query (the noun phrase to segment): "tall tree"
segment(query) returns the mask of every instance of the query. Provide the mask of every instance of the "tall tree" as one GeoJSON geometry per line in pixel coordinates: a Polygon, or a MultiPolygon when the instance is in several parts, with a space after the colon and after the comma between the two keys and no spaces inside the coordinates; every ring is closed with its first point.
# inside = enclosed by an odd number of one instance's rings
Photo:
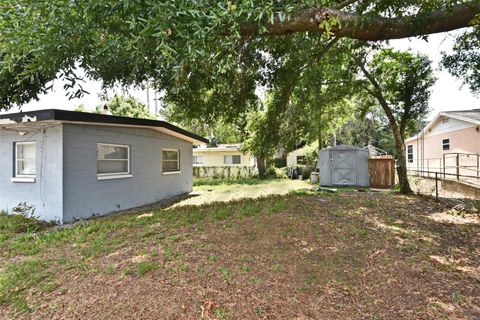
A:
{"type": "MultiPolygon", "coordinates": [[[[148,110],[147,106],[133,96],[127,96],[115,95],[109,99],[105,105],[111,113],[116,116],[120,116],[138,118],[151,119],[155,119],[155,116],[148,110]]],[[[101,112],[104,106],[104,104],[96,107],[96,112],[101,112]]]]}
{"type": "Polygon", "coordinates": [[[376,53],[367,65],[360,61],[359,66],[366,79],[364,88],[370,95],[376,99],[384,111],[389,123],[394,138],[398,161],[397,170],[401,193],[410,193],[411,189],[408,181],[404,140],[407,133],[412,134],[418,130],[419,123],[428,113],[428,102],[430,95],[430,89],[436,80],[434,76],[430,60],[425,55],[417,55],[406,52],[401,52],[390,49],[383,49],[376,53]]]}
{"type": "Polygon", "coordinates": [[[217,146],[218,144],[233,143],[238,143],[243,142],[245,136],[246,114],[239,114],[237,118],[227,120],[221,117],[217,118],[198,118],[189,113],[185,113],[185,110],[174,105],[168,105],[161,111],[161,115],[168,121],[176,124],[187,130],[191,131],[201,136],[208,137],[209,141],[209,146],[217,146]]]}

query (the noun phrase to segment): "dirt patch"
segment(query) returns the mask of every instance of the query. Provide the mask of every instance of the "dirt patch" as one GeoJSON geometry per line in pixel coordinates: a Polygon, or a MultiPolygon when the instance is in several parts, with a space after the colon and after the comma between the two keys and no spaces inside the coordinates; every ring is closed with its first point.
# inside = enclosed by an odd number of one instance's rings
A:
{"type": "MultiPolygon", "coordinates": [[[[56,280],[59,286],[50,292],[30,290],[28,300],[34,307],[31,313],[16,314],[16,318],[33,319],[200,319],[247,319],[480,319],[480,284],[477,274],[480,267],[480,225],[467,219],[463,223],[437,218],[452,208],[424,198],[399,196],[385,193],[351,193],[335,195],[280,197],[276,200],[259,199],[253,208],[249,204],[216,204],[215,212],[208,206],[199,207],[199,213],[207,210],[209,215],[230,209],[238,213],[230,218],[204,221],[186,225],[152,223],[128,232],[129,238],[116,251],[95,256],[88,261],[90,267],[85,271],[78,268],[69,270],[57,269],[56,280]]],[[[0,314],[8,314],[15,309],[10,305],[0,305],[0,314]]],[[[57,254],[69,257],[68,246],[58,248],[57,254]]]]}

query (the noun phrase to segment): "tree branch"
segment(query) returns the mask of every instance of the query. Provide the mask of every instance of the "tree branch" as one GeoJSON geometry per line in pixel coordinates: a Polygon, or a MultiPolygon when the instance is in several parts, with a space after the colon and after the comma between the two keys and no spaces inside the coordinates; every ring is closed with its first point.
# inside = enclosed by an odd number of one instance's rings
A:
{"type": "Polygon", "coordinates": [[[381,91],[381,87],[374,77],[370,73],[366,68],[364,64],[357,60],[357,63],[360,68],[362,72],[368,80],[372,85],[374,89],[372,90],[367,88],[367,92],[368,92],[377,99],[385,113],[395,134],[396,132],[400,133],[398,125],[394,115],[388,104],[381,91]]]}
{"type": "Polygon", "coordinates": [[[354,3],[360,1],[358,0],[345,0],[337,4],[332,8],[335,9],[339,10],[344,8],[354,3]]]}
{"type": "MultiPolygon", "coordinates": [[[[403,38],[449,31],[470,26],[470,23],[475,16],[480,13],[480,0],[460,4],[448,9],[433,11],[427,14],[419,14],[396,18],[387,18],[379,16],[368,16],[344,12],[338,9],[325,7],[321,8],[299,10],[292,18],[286,21],[282,21],[278,18],[272,23],[265,23],[266,32],[262,35],[283,35],[300,32],[315,32],[322,33],[326,31],[320,27],[322,23],[332,18],[338,19],[341,27],[335,27],[330,31],[337,37],[345,37],[367,41],[374,41],[403,38]]],[[[252,36],[259,35],[259,27],[255,24],[246,24],[240,27],[240,33],[245,36],[252,36]]],[[[346,3],[355,1],[343,1],[346,3]]]]}

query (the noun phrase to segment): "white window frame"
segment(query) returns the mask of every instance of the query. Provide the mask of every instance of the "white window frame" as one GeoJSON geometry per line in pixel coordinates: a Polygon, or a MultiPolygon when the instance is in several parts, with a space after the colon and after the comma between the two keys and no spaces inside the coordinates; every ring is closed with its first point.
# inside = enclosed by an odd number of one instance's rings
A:
{"type": "Polygon", "coordinates": [[[204,163],[204,156],[197,156],[193,155],[193,165],[203,165],[204,163]],[[198,158],[201,158],[201,162],[196,161],[196,160],[200,159],[198,158]]]}
{"type": "Polygon", "coordinates": [[[450,138],[445,138],[447,139],[442,139],[442,151],[449,151],[450,149],[450,138]],[[446,148],[445,150],[445,146],[448,146],[447,150],[446,148]],[[445,142],[446,141],[448,142],[445,142]]]}
{"type": "Polygon", "coordinates": [[[242,162],[241,155],[224,155],[224,165],[231,166],[241,165],[242,162]],[[234,156],[238,156],[240,158],[240,162],[238,163],[233,163],[233,158],[234,156]],[[232,157],[232,163],[226,163],[226,157],[232,157]]]}
{"type": "Polygon", "coordinates": [[[166,148],[162,149],[162,160],[161,158],[162,174],[164,175],[168,175],[181,173],[180,162],[180,150],[178,149],[171,149],[166,148]],[[175,161],[173,160],[164,160],[163,157],[163,151],[173,151],[177,152],[177,161],[176,159],[177,165],[177,170],[171,171],[164,171],[163,166],[164,161],[175,161]]]}
{"type": "MultiPolygon", "coordinates": [[[[27,141],[25,142],[15,142],[14,145],[15,150],[14,157],[14,177],[10,180],[13,182],[19,182],[34,183],[36,179],[36,142],[34,141],[27,141]],[[23,146],[25,145],[34,145],[34,153],[35,173],[33,174],[19,174],[18,171],[18,148],[19,146],[23,146]]],[[[23,158],[22,161],[24,160],[23,158]]]]}
{"type": "Polygon", "coordinates": [[[97,180],[109,180],[116,179],[129,178],[133,176],[131,172],[131,160],[130,145],[119,144],[105,143],[98,143],[96,144],[97,150],[96,162],[97,166],[97,180]],[[103,146],[120,147],[127,148],[127,164],[128,172],[108,173],[98,173],[98,161],[126,161],[123,159],[98,159],[98,148],[99,146],[103,146]]]}
{"type": "Polygon", "coordinates": [[[409,163],[413,163],[414,159],[413,161],[413,145],[407,145],[407,162],[409,163]],[[410,159],[409,157],[411,154],[412,158],[410,159]],[[409,152],[410,150],[411,147],[411,152],[409,152]]]}

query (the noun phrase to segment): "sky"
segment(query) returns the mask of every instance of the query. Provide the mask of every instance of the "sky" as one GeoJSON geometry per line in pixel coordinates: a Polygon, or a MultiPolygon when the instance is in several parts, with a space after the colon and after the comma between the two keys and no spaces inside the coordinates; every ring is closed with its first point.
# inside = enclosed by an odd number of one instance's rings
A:
{"type": "MultiPolygon", "coordinates": [[[[436,76],[438,79],[432,90],[432,94],[429,103],[431,111],[429,118],[433,118],[438,112],[444,111],[480,108],[480,98],[473,95],[466,86],[462,88],[462,82],[452,76],[445,70],[440,70],[439,64],[442,51],[450,52],[454,43],[454,35],[459,33],[459,31],[453,32],[430,35],[427,42],[418,38],[410,39],[391,40],[390,46],[398,50],[408,50],[425,54],[433,61],[436,76]]],[[[101,90],[101,82],[97,81],[88,81],[83,85],[84,89],[90,93],[78,99],[69,100],[65,95],[61,81],[54,81],[53,91],[40,97],[39,101],[33,101],[23,106],[22,111],[28,111],[42,109],[52,109],[50,108],[72,110],[82,105],[88,109],[93,109],[98,105],[103,103],[100,98],[101,90]]],[[[146,90],[131,88],[124,90],[120,88],[108,91],[108,95],[111,96],[116,93],[132,95],[144,103],[150,106],[150,110],[155,111],[154,93],[152,89],[146,90]]],[[[10,112],[17,112],[19,108],[9,111],[10,112]]]]}

